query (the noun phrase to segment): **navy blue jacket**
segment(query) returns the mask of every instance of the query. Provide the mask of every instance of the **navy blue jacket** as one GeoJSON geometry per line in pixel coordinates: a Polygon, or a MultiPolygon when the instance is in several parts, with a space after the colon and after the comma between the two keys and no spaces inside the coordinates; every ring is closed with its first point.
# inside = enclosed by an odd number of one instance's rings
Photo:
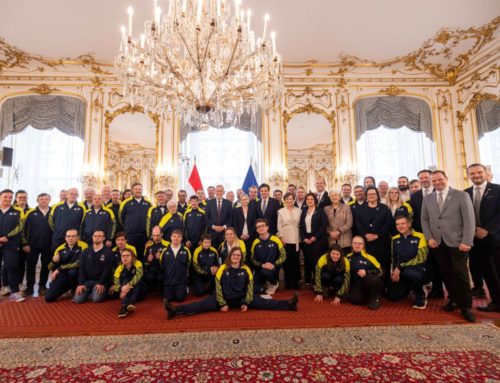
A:
{"type": "Polygon", "coordinates": [[[80,234],[81,225],[86,209],[82,203],[77,202],[70,208],[65,200],[54,205],[50,211],[49,220],[49,224],[53,232],[52,238],[55,243],[64,241],[67,229],[76,229],[80,234]]]}
{"type": "Polygon", "coordinates": [[[23,237],[23,242],[33,248],[46,248],[51,247],[52,230],[49,225],[50,208],[46,215],[43,214],[38,207],[29,210],[26,216],[23,237]]]}
{"type": "Polygon", "coordinates": [[[188,285],[188,272],[191,260],[191,255],[189,249],[182,245],[181,246],[176,257],[170,245],[162,251],[160,258],[160,264],[163,269],[163,282],[165,286],[188,285]]]}
{"type": "Polygon", "coordinates": [[[96,252],[92,246],[82,251],[79,260],[79,269],[78,284],[83,285],[89,281],[96,281],[102,285],[110,286],[112,282],[112,275],[114,264],[114,257],[112,251],[104,245],[103,248],[96,252]]]}
{"type": "Polygon", "coordinates": [[[15,249],[19,249],[21,243],[21,239],[24,227],[24,215],[23,210],[17,207],[11,206],[4,214],[0,209],[0,237],[8,237],[8,242],[2,244],[2,248],[15,249]]]}
{"type": "Polygon", "coordinates": [[[132,196],[123,201],[120,206],[119,213],[119,218],[121,221],[123,227],[128,236],[133,237],[147,238],[146,228],[148,211],[151,206],[150,202],[143,197],[139,202],[132,196]]]}

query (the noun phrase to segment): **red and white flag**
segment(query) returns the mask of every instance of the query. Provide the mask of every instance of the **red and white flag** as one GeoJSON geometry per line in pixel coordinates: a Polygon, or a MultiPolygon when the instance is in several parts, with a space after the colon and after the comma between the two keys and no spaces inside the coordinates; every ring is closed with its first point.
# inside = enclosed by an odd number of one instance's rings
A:
{"type": "Polygon", "coordinates": [[[186,186],[188,198],[193,195],[196,195],[196,191],[203,188],[202,182],[197,169],[196,164],[194,164],[189,178],[186,186]]]}

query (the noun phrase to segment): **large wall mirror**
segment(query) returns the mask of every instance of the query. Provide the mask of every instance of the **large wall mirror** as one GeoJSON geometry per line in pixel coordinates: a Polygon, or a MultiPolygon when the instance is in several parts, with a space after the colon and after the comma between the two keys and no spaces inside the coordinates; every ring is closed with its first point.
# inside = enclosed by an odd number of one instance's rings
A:
{"type": "Polygon", "coordinates": [[[322,177],[326,180],[327,187],[332,187],[334,183],[335,152],[334,143],[334,114],[329,114],[320,109],[310,107],[301,112],[301,108],[290,114],[284,113],[285,134],[287,142],[288,182],[298,186],[302,186],[307,190],[315,191],[315,182],[317,177],[322,177]]]}
{"type": "Polygon", "coordinates": [[[144,193],[152,198],[154,191],[154,180],[157,161],[159,119],[156,115],[145,114],[142,107],[138,106],[133,107],[127,106],[112,113],[106,112],[106,139],[105,152],[107,175],[107,184],[121,190],[128,188],[135,182],[140,182],[143,186],[144,193]]]}

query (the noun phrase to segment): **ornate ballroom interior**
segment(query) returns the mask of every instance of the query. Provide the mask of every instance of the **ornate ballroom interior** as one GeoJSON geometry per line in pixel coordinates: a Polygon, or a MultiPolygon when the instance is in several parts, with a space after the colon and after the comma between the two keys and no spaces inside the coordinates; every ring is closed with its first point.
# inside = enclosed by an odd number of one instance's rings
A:
{"type": "MultiPolygon", "coordinates": [[[[320,2],[305,10],[301,1],[271,1],[250,1],[245,5],[253,10],[252,29],[261,32],[265,12],[271,15],[268,29],[275,31],[277,49],[282,60],[282,82],[279,102],[258,114],[251,123],[237,127],[242,132],[252,132],[255,143],[250,150],[240,154],[236,149],[242,142],[229,140],[230,135],[208,138],[203,147],[193,138],[207,130],[188,126],[175,110],[158,114],[125,97],[114,62],[120,48],[120,25],[127,23],[126,5],[118,1],[74,3],[56,2],[51,6],[35,1],[6,2],[2,5],[0,33],[0,107],[5,113],[13,99],[32,96],[45,100],[62,97],[78,104],[78,136],[83,143],[76,146],[77,160],[55,162],[54,167],[74,166],[60,171],[71,176],[71,182],[83,187],[115,186],[122,190],[136,181],[142,182],[150,196],[155,190],[184,188],[191,168],[196,161],[202,180],[222,177],[227,189],[239,188],[250,162],[259,180],[282,190],[290,182],[313,190],[316,176],[324,176],[329,187],[338,187],[345,182],[356,184],[367,174],[416,176],[412,172],[420,167],[445,169],[453,185],[461,188],[467,185],[465,170],[468,163],[481,162],[498,169],[498,161],[485,153],[498,151],[498,139],[489,138],[489,150],[480,150],[480,140],[488,128],[478,128],[477,109],[482,102],[499,101],[499,72],[498,7],[496,1],[485,1],[478,5],[467,2],[443,1],[412,9],[393,1],[367,5],[366,12],[356,13],[356,4],[320,2]],[[362,135],[384,121],[367,121],[391,107],[410,113],[420,114],[414,131],[425,138],[384,135],[385,142],[362,135]],[[416,149],[419,163],[400,164],[392,173],[393,163],[410,152],[400,144],[409,140],[427,148],[416,149]],[[222,163],[235,165],[217,173],[214,169],[222,163]],[[394,149],[388,157],[376,156],[386,151],[386,145],[394,149]],[[226,152],[229,157],[213,157],[219,151],[226,152]],[[366,160],[375,155],[377,160],[366,160]]],[[[4,169],[2,182],[13,187],[23,172],[29,158],[16,160],[18,149],[14,147],[14,167],[4,169]]],[[[130,1],[135,8],[134,27],[138,31],[149,15],[151,5],[130,1]]],[[[9,131],[2,131],[2,140],[8,138],[9,131]]],[[[14,145],[9,141],[3,141],[4,146],[14,145]]]]}

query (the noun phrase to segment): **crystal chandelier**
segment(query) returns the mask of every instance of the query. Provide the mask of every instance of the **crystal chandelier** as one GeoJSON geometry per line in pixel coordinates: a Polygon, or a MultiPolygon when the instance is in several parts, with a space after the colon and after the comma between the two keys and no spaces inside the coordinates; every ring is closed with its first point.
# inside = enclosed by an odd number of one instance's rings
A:
{"type": "Polygon", "coordinates": [[[282,78],[282,58],[276,51],[275,33],[267,30],[269,15],[265,15],[262,35],[257,37],[251,27],[251,10],[241,10],[241,0],[169,0],[167,10],[164,14],[157,4],[157,0],[153,0],[154,18],[150,21],[146,21],[144,33],[137,39],[132,36],[133,8],[128,8],[129,19],[128,29],[122,26],[122,38],[119,55],[115,58],[115,64],[124,89],[124,94],[129,97],[132,104],[140,103],[148,110],[159,114],[174,111],[184,119],[184,123],[193,125],[208,124],[215,126],[235,122],[244,112],[253,117],[259,109],[268,110],[279,105],[283,89],[282,78]]]}

